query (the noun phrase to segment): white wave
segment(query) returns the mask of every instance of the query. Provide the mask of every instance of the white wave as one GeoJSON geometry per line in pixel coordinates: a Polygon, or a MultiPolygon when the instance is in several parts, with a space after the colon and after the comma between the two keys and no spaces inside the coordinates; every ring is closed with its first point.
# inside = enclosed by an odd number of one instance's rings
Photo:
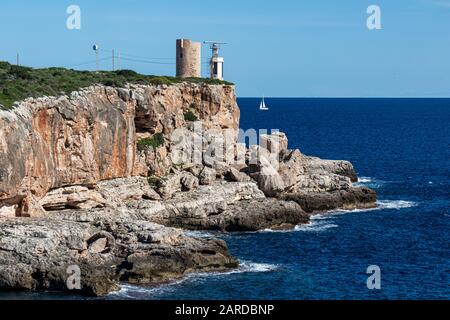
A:
{"type": "Polygon", "coordinates": [[[240,259],[238,268],[223,272],[206,272],[194,273],[187,275],[187,278],[195,279],[196,278],[202,278],[214,276],[224,276],[233,274],[244,273],[250,273],[269,272],[277,270],[279,266],[274,264],[258,263],[253,262],[249,261],[241,260],[240,259]]]}
{"type": "Polygon", "coordinates": [[[310,223],[296,225],[293,229],[278,230],[270,229],[270,228],[258,231],[258,232],[263,233],[288,233],[302,231],[307,231],[311,232],[318,231],[323,231],[332,228],[338,227],[338,225],[322,221],[315,221],[318,220],[325,220],[330,218],[335,215],[347,213],[348,211],[341,210],[343,211],[336,211],[320,214],[314,215],[310,217],[310,223]]]}
{"type": "Polygon", "coordinates": [[[263,263],[257,263],[246,261],[240,261],[240,266],[237,270],[238,273],[250,273],[269,272],[276,271],[279,267],[279,265],[263,263]]]}
{"type": "Polygon", "coordinates": [[[397,209],[397,210],[405,208],[409,208],[414,207],[418,205],[418,203],[412,201],[396,200],[380,200],[378,201],[377,202],[377,208],[380,209],[397,209]]]}
{"type": "MultiPolygon", "coordinates": [[[[263,233],[287,233],[303,231],[312,232],[319,231],[323,231],[332,228],[338,227],[337,225],[333,224],[320,224],[312,221],[309,223],[296,225],[293,229],[281,230],[265,229],[258,232],[263,233]]],[[[327,217],[323,217],[316,220],[323,219],[327,219],[327,217]]]]}
{"type": "Polygon", "coordinates": [[[394,209],[399,210],[401,209],[414,207],[418,205],[418,203],[412,201],[398,200],[380,200],[376,202],[376,207],[370,208],[351,209],[351,210],[338,209],[310,216],[310,222],[306,224],[302,224],[298,225],[292,230],[279,230],[265,229],[258,232],[286,233],[296,231],[303,231],[310,232],[323,231],[329,229],[338,227],[339,226],[326,220],[331,220],[337,216],[346,214],[351,213],[360,213],[383,210],[394,209]]]}
{"type": "Polygon", "coordinates": [[[206,231],[198,231],[184,230],[184,234],[187,236],[201,238],[208,238],[215,237],[215,235],[206,231]]]}
{"type": "Polygon", "coordinates": [[[306,224],[298,225],[295,227],[295,231],[314,232],[324,231],[329,229],[338,227],[338,225],[325,221],[319,221],[322,219],[313,219],[310,223],[306,224]]]}
{"type": "Polygon", "coordinates": [[[316,220],[327,219],[333,216],[345,214],[350,213],[358,213],[375,211],[387,209],[398,209],[409,208],[414,207],[418,205],[418,203],[412,201],[398,200],[378,200],[376,203],[376,207],[370,208],[360,208],[347,210],[339,209],[327,212],[322,214],[316,215],[311,217],[311,220],[316,220]]]}
{"type": "Polygon", "coordinates": [[[358,187],[365,186],[373,188],[379,188],[385,184],[386,184],[386,181],[385,181],[370,177],[360,177],[359,176],[358,181],[353,185],[358,187]]]}
{"type": "Polygon", "coordinates": [[[127,284],[121,284],[119,291],[110,293],[109,296],[113,297],[129,299],[138,299],[144,296],[148,297],[152,294],[154,296],[158,294],[176,289],[177,286],[189,281],[196,281],[211,277],[219,277],[243,273],[263,273],[276,271],[279,267],[279,265],[263,263],[257,263],[249,261],[239,261],[239,268],[224,272],[204,272],[192,273],[187,275],[181,279],[157,286],[152,287],[148,286],[142,286],[127,284]]]}
{"type": "MultiPolygon", "coordinates": [[[[159,291],[163,291],[168,285],[161,285],[157,287],[140,286],[136,285],[126,284],[120,284],[120,290],[107,295],[112,298],[116,297],[122,299],[138,299],[143,296],[148,296],[155,293],[159,291]]],[[[177,281],[170,284],[173,285],[177,284],[177,281]]]]}
{"type": "Polygon", "coordinates": [[[289,233],[293,231],[295,231],[295,229],[281,229],[279,230],[275,229],[275,230],[273,229],[267,228],[262,230],[256,231],[259,233],[289,233]]]}
{"type": "Polygon", "coordinates": [[[377,206],[378,207],[370,208],[352,209],[348,210],[342,209],[337,209],[335,210],[322,213],[311,216],[310,219],[311,221],[318,220],[328,220],[340,215],[344,215],[350,213],[360,213],[381,210],[381,208],[377,206]]]}

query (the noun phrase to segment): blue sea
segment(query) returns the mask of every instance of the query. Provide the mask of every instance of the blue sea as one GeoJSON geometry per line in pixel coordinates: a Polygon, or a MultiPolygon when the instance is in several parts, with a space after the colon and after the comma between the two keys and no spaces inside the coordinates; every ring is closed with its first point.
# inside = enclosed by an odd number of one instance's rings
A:
{"type": "MultiPolygon", "coordinates": [[[[290,148],[299,148],[303,153],[327,159],[344,159],[352,162],[360,178],[358,184],[368,186],[376,190],[379,196],[378,208],[370,210],[338,211],[315,217],[310,224],[297,227],[295,231],[285,232],[268,231],[231,234],[195,232],[199,236],[217,236],[226,240],[232,253],[243,263],[240,269],[229,273],[192,275],[181,281],[155,288],[124,285],[120,292],[110,295],[107,299],[450,299],[450,99],[265,99],[270,111],[258,111],[260,99],[244,98],[238,100],[241,111],[241,128],[246,129],[278,129],[288,135],[290,148]],[[381,290],[368,290],[366,269],[371,265],[379,266],[381,273],[381,290]]],[[[69,298],[63,295],[40,294],[8,295],[9,297],[44,298],[69,298]]]]}

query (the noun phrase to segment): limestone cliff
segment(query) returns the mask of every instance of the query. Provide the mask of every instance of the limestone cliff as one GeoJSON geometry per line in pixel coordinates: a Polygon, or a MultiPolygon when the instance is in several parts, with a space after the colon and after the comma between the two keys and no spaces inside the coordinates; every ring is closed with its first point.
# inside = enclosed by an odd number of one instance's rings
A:
{"type": "Polygon", "coordinates": [[[0,289],[58,290],[95,295],[103,295],[118,289],[119,282],[156,284],[184,276],[191,272],[222,271],[238,267],[238,261],[230,255],[225,242],[212,238],[197,238],[178,229],[238,231],[252,231],[264,229],[292,229],[298,224],[307,223],[313,213],[339,208],[373,207],[377,196],[373,190],[352,185],[357,178],[353,166],[347,161],[318,159],[288,148],[288,138],[282,133],[259,136],[259,144],[249,147],[236,143],[236,134],[239,127],[239,111],[233,86],[179,83],[171,85],[129,85],[123,88],[92,86],[67,96],[30,99],[17,103],[13,111],[0,111],[0,289]],[[173,144],[175,131],[185,129],[177,147],[200,157],[199,161],[173,162],[173,155],[179,151],[173,144]],[[67,286],[68,272],[74,268],[80,269],[81,287],[74,291],[67,286]],[[199,122],[204,129],[214,130],[198,132],[194,129],[199,122]]]}
{"type": "Polygon", "coordinates": [[[11,111],[0,111],[0,207],[8,205],[14,207],[18,216],[37,215],[41,209],[35,206],[37,200],[43,197],[49,190],[70,185],[93,185],[102,180],[124,177],[147,175],[149,168],[163,175],[170,166],[170,159],[166,145],[144,155],[135,150],[138,138],[161,132],[166,138],[177,128],[186,124],[184,115],[189,112],[203,122],[203,126],[224,129],[237,129],[239,124],[239,112],[233,87],[225,85],[209,85],[185,83],[171,85],[132,85],[120,89],[102,86],[93,86],[67,96],[30,99],[21,102],[11,111]]]}

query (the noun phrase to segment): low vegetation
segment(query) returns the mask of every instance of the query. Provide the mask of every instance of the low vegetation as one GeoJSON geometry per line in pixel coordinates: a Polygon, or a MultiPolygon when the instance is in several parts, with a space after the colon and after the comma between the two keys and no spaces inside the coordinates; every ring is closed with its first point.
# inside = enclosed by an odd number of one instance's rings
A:
{"type": "Polygon", "coordinates": [[[154,148],[155,149],[159,147],[164,144],[164,137],[162,133],[158,133],[149,138],[144,138],[140,139],[137,143],[137,147],[139,151],[149,150],[147,149],[152,148],[154,148]]]}
{"type": "Polygon", "coordinates": [[[184,120],[190,122],[194,122],[198,120],[197,116],[191,111],[188,111],[184,113],[184,120]]]}
{"type": "Polygon", "coordinates": [[[234,85],[228,82],[201,78],[191,78],[183,79],[174,77],[143,75],[131,70],[105,71],[91,72],[93,71],[79,71],[71,69],[57,68],[52,68],[36,69],[27,67],[12,65],[6,62],[0,62],[0,105],[8,109],[12,107],[15,101],[19,101],[29,97],[56,96],[70,93],[95,84],[101,84],[114,87],[124,87],[127,83],[136,84],[140,84],[169,85],[183,82],[213,84],[234,85]]]}

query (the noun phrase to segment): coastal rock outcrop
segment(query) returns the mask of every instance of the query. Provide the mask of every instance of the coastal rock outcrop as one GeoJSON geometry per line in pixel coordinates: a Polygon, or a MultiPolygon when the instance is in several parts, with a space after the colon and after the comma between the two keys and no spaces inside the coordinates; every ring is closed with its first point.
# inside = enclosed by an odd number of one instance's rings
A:
{"type": "Polygon", "coordinates": [[[181,277],[191,272],[222,271],[237,267],[238,263],[228,252],[226,245],[222,240],[188,237],[181,230],[169,228],[146,221],[123,210],[103,209],[54,212],[51,218],[17,218],[0,221],[0,289],[42,290],[61,291],[97,296],[102,296],[119,289],[119,281],[143,284],[157,284],[181,277]],[[68,284],[73,278],[76,286],[77,280],[74,276],[79,276],[79,287],[68,284]]]}
{"type": "Polygon", "coordinates": [[[104,207],[106,201],[101,194],[84,186],[71,186],[53,190],[46,194],[40,201],[40,205],[47,211],[67,209],[84,209],[104,207]]]}
{"type": "Polygon", "coordinates": [[[308,223],[310,215],[304,212],[300,206],[296,202],[290,201],[280,201],[269,197],[268,199],[246,200],[231,204],[220,214],[209,216],[205,219],[200,221],[194,220],[183,221],[183,225],[187,225],[187,228],[205,230],[240,231],[255,231],[267,229],[277,230],[282,229],[293,229],[296,225],[308,223]]]}
{"type": "Polygon", "coordinates": [[[307,192],[287,193],[282,195],[281,199],[288,201],[294,201],[299,204],[304,211],[311,213],[323,212],[336,209],[340,209],[349,210],[356,209],[375,208],[377,196],[375,191],[365,187],[355,187],[352,188],[327,192],[307,192]]]}
{"type": "Polygon", "coordinates": [[[172,199],[161,202],[139,201],[132,201],[127,204],[127,208],[143,216],[148,220],[168,226],[197,230],[246,231],[254,231],[269,228],[276,228],[283,224],[292,228],[298,224],[307,222],[309,217],[298,204],[292,201],[283,201],[267,198],[254,182],[219,182],[209,186],[201,186],[194,191],[176,193],[172,199]]]}
{"type": "Polygon", "coordinates": [[[324,160],[304,155],[298,150],[289,150],[287,135],[281,132],[260,136],[260,145],[247,147],[238,141],[239,111],[233,86],[182,83],[171,85],[128,85],[124,88],[94,86],[57,98],[47,97],[22,101],[11,111],[0,111],[0,289],[51,290],[68,291],[67,277],[79,268],[82,279],[81,287],[72,292],[101,296],[117,289],[119,281],[156,284],[181,277],[191,272],[228,270],[238,266],[237,260],[230,255],[224,242],[214,238],[197,238],[186,235],[183,230],[253,231],[265,229],[293,229],[296,225],[309,222],[310,214],[340,208],[367,208],[375,205],[376,193],[368,188],[355,187],[352,183],[357,179],[353,166],[347,161],[324,160]]]}

